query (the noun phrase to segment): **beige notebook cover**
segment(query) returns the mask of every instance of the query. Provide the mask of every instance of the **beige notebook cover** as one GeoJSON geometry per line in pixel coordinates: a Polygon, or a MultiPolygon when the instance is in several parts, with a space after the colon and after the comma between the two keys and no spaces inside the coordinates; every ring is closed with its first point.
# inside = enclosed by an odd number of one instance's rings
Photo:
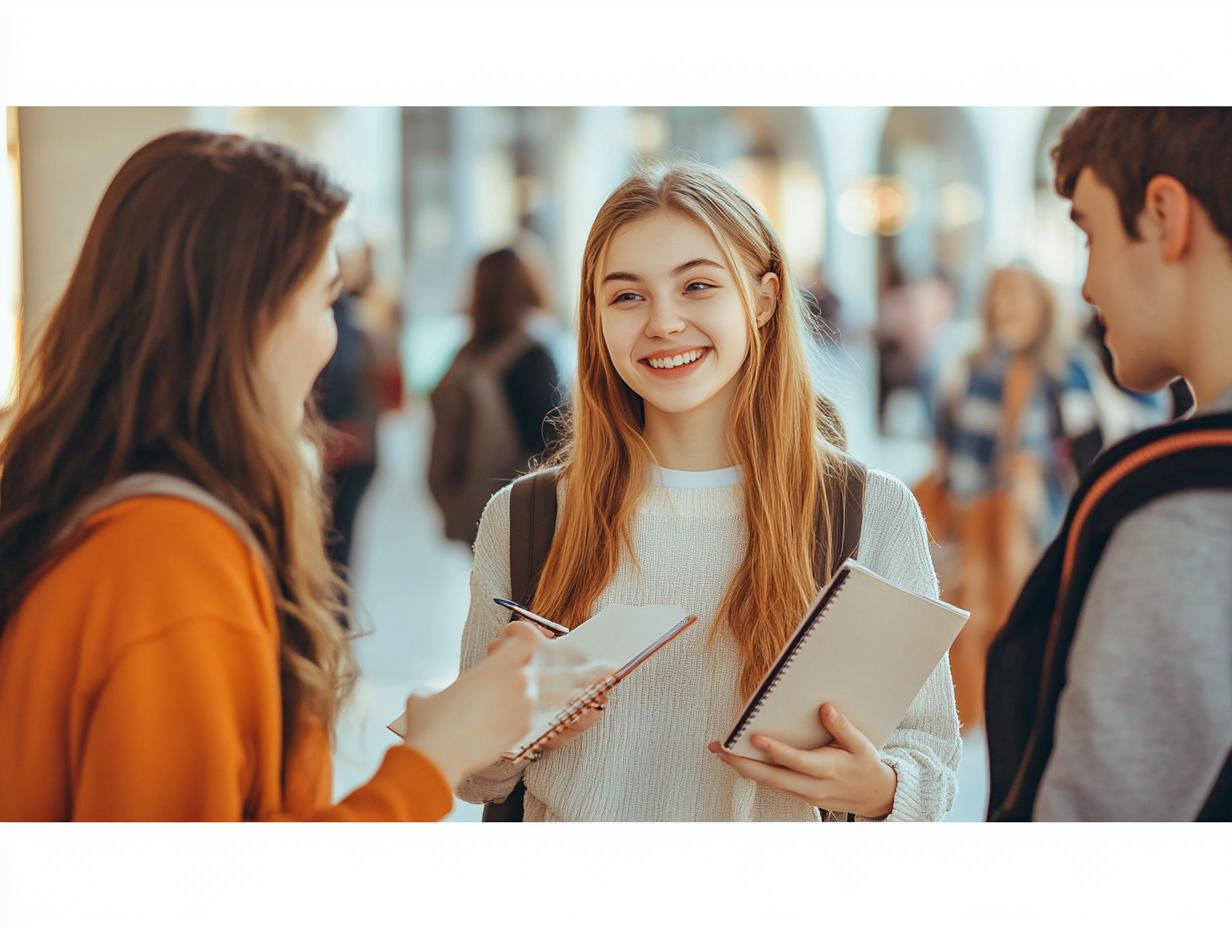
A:
{"type": "Polygon", "coordinates": [[[905,715],[911,703],[954,640],[970,614],[948,604],[903,589],[849,559],[820,593],[793,637],[743,711],[723,745],[733,753],[763,761],[769,758],[747,741],[752,734],[764,734],[803,750],[821,747],[833,740],[818,718],[819,706],[832,702],[880,749],[905,715]]]}
{"type": "MultiPolygon", "coordinates": [[[[505,752],[504,757],[510,760],[520,760],[537,754],[544,744],[659,650],[697,621],[697,617],[678,607],[659,605],[630,606],[612,605],[603,609],[566,635],[540,643],[540,649],[569,649],[572,660],[582,665],[610,668],[602,677],[554,699],[541,697],[530,731],[525,738],[505,752]]],[[[405,735],[405,712],[387,727],[400,737],[405,735]]],[[[563,659],[560,666],[568,666],[563,659]]]]}

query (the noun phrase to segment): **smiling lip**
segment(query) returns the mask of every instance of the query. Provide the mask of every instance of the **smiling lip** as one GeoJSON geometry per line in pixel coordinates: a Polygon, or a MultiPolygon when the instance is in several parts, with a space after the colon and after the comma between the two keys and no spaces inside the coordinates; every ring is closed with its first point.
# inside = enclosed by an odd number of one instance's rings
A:
{"type": "Polygon", "coordinates": [[[645,356],[639,360],[642,362],[653,360],[659,360],[689,353],[695,351],[705,351],[709,350],[709,346],[691,346],[670,350],[659,351],[645,356]]]}
{"type": "Polygon", "coordinates": [[[698,368],[711,352],[711,348],[704,346],[666,352],[659,352],[641,359],[639,363],[652,375],[660,379],[678,379],[688,375],[698,368]],[[656,368],[650,365],[650,359],[658,360],[688,353],[701,350],[701,356],[696,361],[670,368],[656,368]]]}

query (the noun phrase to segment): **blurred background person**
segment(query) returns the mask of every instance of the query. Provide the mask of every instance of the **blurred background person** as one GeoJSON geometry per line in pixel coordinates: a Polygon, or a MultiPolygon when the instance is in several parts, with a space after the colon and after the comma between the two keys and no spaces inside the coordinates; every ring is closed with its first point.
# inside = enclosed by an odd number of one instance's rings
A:
{"type": "Polygon", "coordinates": [[[472,333],[431,395],[433,432],[428,478],[431,491],[443,514],[446,537],[473,546],[481,513],[491,495],[510,482],[559,438],[553,412],[561,402],[558,372],[547,346],[532,330],[531,321],[547,301],[527,264],[513,248],[504,248],[485,255],[476,266],[470,309],[472,333]]]}
{"type": "Polygon", "coordinates": [[[380,413],[400,411],[404,406],[406,387],[399,342],[402,336],[403,314],[401,303],[394,292],[374,273],[375,250],[371,242],[364,242],[358,250],[343,256],[344,271],[353,264],[355,277],[362,282],[356,292],[354,306],[357,322],[366,335],[373,352],[374,370],[380,413]]]}
{"type": "Polygon", "coordinates": [[[876,334],[879,357],[879,412],[887,433],[902,437],[925,437],[930,433],[934,412],[933,402],[938,378],[938,342],[946,324],[954,314],[955,298],[953,286],[939,270],[922,277],[908,279],[897,265],[891,268],[887,289],[881,299],[881,311],[876,334]]]}
{"type": "Polygon", "coordinates": [[[331,522],[326,531],[327,552],[331,560],[349,580],[356,514],[377,468],[377,426],[382,404],[380,375],[374,341],[365,328],[361,312],[361,295],[372,285],[371,251],[366,246],[345,251],[338,249],[342,291],[332,307],[338,334],[337,348],[318,379],[316,389],[320,411],[328,426],[323,458],[331,500],[331,522]]]}
{"type": "Polygon", "coordinates": [[[973,613],[951,652],[960,717],[967,727],[982,723],[984,660],[988,645],[1046,541],[1054,534],[1079,478],[1097,454],[1102,442],[1091,377],[1066,342],[1053,296],[1042,278],[1023,264],[995,270],[988,282],[982,310],[983,344],[947,371],[937,398],[935,473],[920,488],[921,502],[934,537],[945,544],[938,566],[944,595],[973,613]]]}

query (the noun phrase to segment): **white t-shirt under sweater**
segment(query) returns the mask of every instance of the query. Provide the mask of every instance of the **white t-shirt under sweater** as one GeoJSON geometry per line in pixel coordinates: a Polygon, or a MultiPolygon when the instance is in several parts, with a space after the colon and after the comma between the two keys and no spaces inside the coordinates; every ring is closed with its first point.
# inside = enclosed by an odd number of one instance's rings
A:
{"type": "MultiPolygon", "coordinates": [[[[624,552],[618,571],[596,602],[594,612],[610,604],[669,604],[699,615],[699,621],[615,688],[601,720],[588,732],[530,764],[499,763],[467,779],[457,790],[460,798],[474,803],[505,799],[524,770],[526,821],[817,821],[818,811],[799,798],[743,779],[706,749],[709,742],[724,739],[744,703],[737,689],[742,656],[729,631],[722,630],[713,647],[706,646],[722,597],[748,546],[738,467],[716,471],[684,472],[658,469],[632,520],[631,534],[640,572],[624,552]]],[[[939,820],[953,807],[961,748],[948,656],[935,669],[881,753],[899,780],[890,820],[939,820]]],[[[921,511],[909,490],[894,477],[875,470],[869,472],[858,558],[863,565],[910,590],[936,597],[938,588],[921,511]]],[[[493,603],[493,597],[510,597],[509,540],[510,489],[505,487],[488,502],[479,527],[471,579],[471,600],[462,643],[462,669],[477,663],[509,620],[509,612],[493,603]]],[[[565,481],[559,481],[558,516],[563,512],[565,481]]]]}

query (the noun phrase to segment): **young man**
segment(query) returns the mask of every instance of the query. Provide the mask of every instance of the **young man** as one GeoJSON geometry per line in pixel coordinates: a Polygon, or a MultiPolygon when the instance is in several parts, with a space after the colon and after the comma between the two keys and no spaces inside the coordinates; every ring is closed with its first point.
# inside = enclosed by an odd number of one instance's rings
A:
{"type": "Polygon", "coordinates": [[[1043,556],[989,653],[986,699],[990,763],[990,820],[1180,820],[1232,818],[1232,400],[1232,122],[1232,108],[1188,109],[1099,108],[1084,110],[1065,131],[1054,153],[1057,192],[1072,201],[1074,222],[1086,233],[1090,254],[1083,294],[1102,316],[1117,378],[1131,390],[1154,391],[1183,376],[1196,396],[1196,412],[1185,420],[1140,432],[1102,454],[1072,501],[1061,534],[1043,556]]]}

